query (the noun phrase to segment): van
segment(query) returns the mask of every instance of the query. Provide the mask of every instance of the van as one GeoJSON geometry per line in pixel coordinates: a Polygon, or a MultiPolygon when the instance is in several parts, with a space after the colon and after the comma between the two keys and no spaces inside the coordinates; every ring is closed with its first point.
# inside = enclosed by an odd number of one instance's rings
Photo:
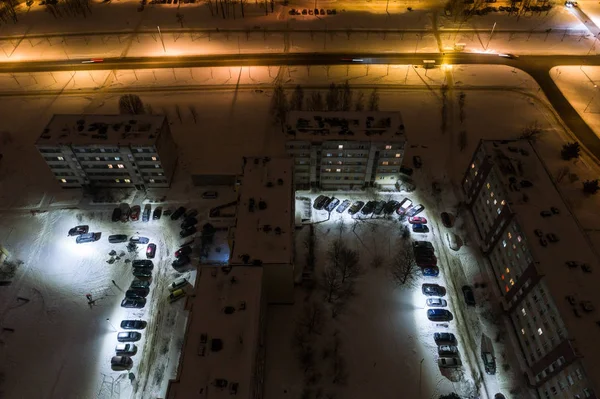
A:
{"type": "Polygon", "coordinates": [[[98,240],[100,238],[101,234],[102,233],[88,233],[77,236],[76,241],[77,244],[84,243],[94,242],[98,240]]]}

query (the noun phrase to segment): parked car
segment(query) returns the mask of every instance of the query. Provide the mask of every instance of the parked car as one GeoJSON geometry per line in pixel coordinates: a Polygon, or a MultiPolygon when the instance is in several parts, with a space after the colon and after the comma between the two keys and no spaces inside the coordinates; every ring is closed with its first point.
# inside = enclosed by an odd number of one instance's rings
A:
{"type": "Polygon", "coordinates": [[[108,238],[109,243],[122,243],[127,241],[127,235],[119,234],[115,234],[117,235],[110,235],[108,238]]]}
{"type": "Polygon", "coordinates": [[[446,307],[447,305],[447,301],[443,299],[439,298],[428,298],[426,301],[426,305],[430,307],[446,307]]]}
{"type": "Polygon", "coordinates": [[[425,255],[418,253],[415,256],[415,263],[420,267],[433,267],[437,266],[437,259],[434,254],[430,255],[425,255]]]}
{"type": "Polygon", "coordinates": [[[354,202],[348,211],[349,214],[352,215],[356,214],[358,212],[362,209],[365,204],[363,201],[358,201],[354,202]]]}
{"type": "Polygon", "coordinates": [[[183,230],[195,225],[199,222],[198,221],[195,217],[187,217],[182,223],[180,226],[183,230]]]}
{"type": "Polygon", "coordinates": [[[412,227],[412,231],[418,233],[428,233],[429,231],[429,229],[427,225],[421,224],[413,224],[412,227]]]}
{"type": "Polygon", "coordinates": [[[180,237],[183,238],[190,236],[196,233],[197,231],[196,227],[195,226],[191,226],[187,228],[180,231],[180,237]]]}
{"type": "Polygon", "coordinates": [[[177,289],[170,293],[170,294],[168,298],[169,300],[169,302],[173,302],[179,299],[184,297],[186,294],[184,290],[182,289],[177,289]]]}
{"type": "Polygon", "coordinates": [[[386,203],[386,201],[380,201],[376,203],[376,204],[373,211],[373,214],[377,215],[381,215],[385,207],[386,203]]]}
{"type": "Polygon", "coordinates": [[[372,213],[376,205],[376,201],[370,201],[366,203],[366,205],[361,209],[361,213],[364,215],[367,215],[372,213]]]}
{"type": "Polygon", "coordinates": [[[148,279],[152,277],[152,272],[150,269],[140,268],[133,268],[132,275],[140,279],[148,279]]]}
{"type": "Polygon", "coordinates": [[[121,204],[120,209],[121,207],[121,219],[120,217],[121,222],[125,222],[129,221],[130,215],[131,210],[128,204],[121,204]]]}
{"type": "Polygon", "coordinates": [[[159,220],[161,218],[162,214],[162,208],[160,207],[156,207],[153,213],[153,220],[159,220]]]}
{"type": "Polygon", "coordinates": [[[136,205],[132,207],[131,208],[130,214],[130,218],[132,221],[136,221],[139,220],[139,217],[141,209],[140,206],[136,205]]]}
{"type": "Polygon", "coordinates": [[[113,222],[117,222],[120,221],[122,212],[120,207],[116,207],[118,208],[114,208],[111,219],[113,222]]]}
{"type": "Polygon", "coordinates": [[[178,249],[174,254],[175,257],[177,258],[188,255],[192,252],[192,250],[191,246],[187,245],[178,249]]]}
{"type": "Polygon", "coordinates": [[[320,195],[314,200],[313,204],[313,208],[317,210],[322,210],[324,206],[326,201],[330,198],[324,195],[320,195]]]}
{"type": "Polygon", "coordinates": [[[115,351],[116,355],[121,356],[132,356],[136,354],[138,349],[136,345],[134,344],[117,344],[115,347],[115,351]]]}
{"type": "Polygon", "coordinates": [[[417,250],[424,249],[429,249],[433,251],[434,250],[432,242],[419,240],[420,241],[414,241],[413,244],[413,248],[417,250]]]}
{"type": "Polygon", "coordinates": [[[156,244],[152,243],[149,243],[146,250],[146,257],[149,259],[151,259],[155,257],[156,251],[156,244]]]}
{"type": "Polygon", "coordinates": [[[133,236],[128,240],[132,243],[139,244],[148,244],[149,242],[149,238],[145,237],[137,236],[133,236]]]}
{"type": "Polygon", "coordinates": [[[441,345],[439,346],[438,347],[438,354],[441,356],[446,355],[450,357],[455,357],[459,355],[458,348],[457,346],[453,345],[441,345]]]}
{"type": "Polygon", "coordinates": [[[439,332],[438,333],[434,333],[434,340],[437,345],[447,344],[456,345],[457,341],[456,337],[453,333],[439,332]]]}
{"type": "Polygon", "coordinates": [[[426,284],[422,284],[422,293],[427,296],[435,296],[442,297],[446,295],[446,291],[445,288],[437,284],[433,284],[425,283],[426,284]]]}
{"type": "Polygon", "coordinates": [[[446,237],[448,242],[449,248],[457,252],[460,248],[458,237],[457,235],[451,232],[446,232],[446,237]]]}
{"type": "Polygon", "coordinates": [[[196,209],[192,209],[187,211],[184,213],[184,219],[194,218],[198,215],[198,211],[196,209]]]}
{"type": "Polygon", "coordinates": [[[430,321],[436,321],[440,322],[449,321],[453,320],[453,316],[451,312],[445,309],[428,309],[427,312],[427,316],[430,321]]]}
{"type": "Polygon", "coordinates": [[[141,289],[130,289],[125,292],[125,297],[128,298],[134,299],[139,298],[145,298],[149,293],[149,289],[143,289],[139,288],[141,289]]]}
{"type": "Polygon", "coordinates": [[[141,330],[146,328],[147,324],[147,322],[142,320],[132,320],[128,319],[126,320],[122,320],[120,324],[120,328],[127,330],[133,329],[134,330],[141,330]]]}
{"type": "Polygon", "coordinates": [[[445,212],[442,212],[441,214],[441,218],[442,222],[445,227],[450,228],[453,226],[453,222],[452,217],[449,213],[445,212]]]}
{"type": "Polygon", "coordinates": [[[399,176],[399,180],[396,184],[397,189],[400,191],[411,192],[415,191],[416,187],[413,180],[406,176],[399,176]]]}
{"type": "Polygon", "coordinates": [[[420,156],[413,156],[413,166],[418,169],[422,167],[422,160],[420,156]]]}
{"type": "Polygon", "coordinates": [[[400,203],[396,211],[397,214],[401,216],[403,216],[412,205],[412,201],[410,199],[406,198],[404,198],[400,203]]]}
{"type": "Polygon", "coordinates": [[[142,216],[142,221],[144,222],[148,222],[150,218],[151,212],[151,205],[147,204],[146,206],[145,204],[144,210],[142,216]]]}
{"type": "Polygon", "coordinates": [[[427,219],[423,217],[419,217],[417,216],[415,217],[410,217],[408,218],[408,222],[411,224],[427,224],[427,219]]]}
{"type": "Polygon", "coordinates": [[[394,200],[389,200],[391,201],[387,202],[384,208],[384,213],[389,215],[395,212],[400,203],[399,202],[394,200]]]}
{"type": "Polygon", "coordinates": [[[176,268],[179,267],[183,266],[189,263],[190,263],[190,259],[188,256],[184,255],[182,255],[172,262],[172,266],[176,268]]]}
{"type": "Polygon", "coordinates": [[[146,303],[146,299],[144,298],[138,297],[136,298],[127,298],[123,299],[121,303],[121,307],[126,308],[142,308],[144,307],[146,303]]]}
{"type": "Polygon", "coordinates": [[[333,196],[327,205],[326,204],[325,210],[329,211],[327,212],[331,212],[340,204],[340,200],[334,197],[333,196]]]}
{"type": "Polygon", "coordinates": [[[76,236],[88,233],[89,230],[89,226],[87,225],[81,225],[71,228],[68,232],[68,236],[76,236]]]}
{"type": "Polygon", "coordinates": [[[120,342],[135,342],[140,340],[141,338],[141,333],[132,331],[129,331],[125,332],[119,332],[117,335],[117,341],[120,342]]]}
{"type": "Polygon", "coordinates": [[[152,261],[150,260],[142,260],[138,259],[132,261],[132,266],[135,268],[141,268],[149,270],[152,270],[154,266],[152,261]]]}
{"type": "Polygon", "coordinates": [[[435,266],[432,266],[428,267],[424,267],[422,268],[422,272],[423,276],[432,277],[437,277],[439,274],[439,268],[435,266]]]}
{"type": "Polygon", "coordinates": [[[99,240],[101,236],[101,232],[98,232],[94,233],[88,233],[77,236],[76,241],[77,244],[84,243],[94,242],[99,240]]]}
{"type": "Polygon", "coordinates": [[[476,303],[473,291],[471,287],[467,285],[466,285],[462,287],[464,298],[464,299],[467,305],[471,306],[475,306],[477,304],[476,303]]]}
{"type": "Polygon", "coordinates": [[[413,248],[413,252],[416,259],[421,261],[424,263],[428,263],[425,265],[431,264],[432,261],[435,261],[435,265],[437,265],[437,259],[433,260],[434,254],[434,250],[431,248],[426,248],[420,247],[422,248],[413,248]],[[432,259],[427,259],[430,258],[432,259]]]}
{"type": "Polygon", "coordinates": [[[187,285],[188,281],[183,277],[179,277],[170,284],[169,283],[168,290],[172,292],[183,287],[187,285]]]}
{"type": "Polygon", "coordinates": [[[408,167],[403,166],[399,168],[400,173],[401,173],[405,175],[410,176],[413,174],[413,169],[408,167]]]}
{"type": "Polygon", "coordinates": [[[341,213],[342,213],[350,206],[351,202],[351,201],[346,199],[336,208],[336,212],[341,213]]]}
{"type": "Polygon", "coordinates": [[[406,211],[406,216],[410,217],[414,217],[415,216],[424,210],[424,206],[421,204],[419,204],[411,208],[406,211]]]}
{"type": "Polygon", "coordinates": [[[133,289],[149,289],[150,285],[150,283],[149,281],[137,280],[133,280],[130,285],[130,288],[133,289]]]}
{"type": "Polygon", "coordinates": [[[128,370],[133,366],[133,362],[131,358],[127,356],[113,356],[111,359],[111,366],[112,370],[117,371],[121,371],[128,370]]]}
{"type": "Polygon", "coordinates": [[[204,191],[201,197],[204,199],[214,199],[218,198],[218,192],[214,191],[204,191]]]}
{"type": "Polygon", "coordinates": [[[175,212],[172,213],[170,217],[172,221],[173,220],[176,220],[180,218],[185,213],[186,209],[187,208],[182,207],[178,207],[175,212]]]}
{"type": "Polygon", "coordinates": [[[455,357],[440,357],[438,360],[438,364],[440,368],[456,368],[461,367],[462,364],[459,358],[455,357]]]}

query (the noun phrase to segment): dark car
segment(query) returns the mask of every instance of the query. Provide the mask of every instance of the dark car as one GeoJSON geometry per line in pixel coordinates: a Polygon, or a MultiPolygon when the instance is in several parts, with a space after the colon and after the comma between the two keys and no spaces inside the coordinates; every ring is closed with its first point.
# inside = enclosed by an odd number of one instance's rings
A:
{"type": "Polygon", "coordinates": [[[354,202],[348,211],[349,214],[352,215],[356,214],[358,212],[362,209],[365,204],[363,201],[358,201],[354,202]]]}
{"type": "Polygon", "coordinates": [[[150,285],[150,282],[148,281],[137,280],[133,280],[130,285],[130,289],[149,289],[150,285]]]}
{"type": "Polygon", "coordinates": [[[376,203],[376,204],[373,211],[373,214],[377,215],[381,215],[385,207],[386,203],[386,201],[380,201],[376,203]]]}
{"type": "Polygon", "coordinates": [[[117,371],[122,371],[129,370],[133,365],[133,361],[130,357],[126,356],[113,356],[111,359],[111,366],[112,370],[117,371]]]}
{"type": "Polygon", "coordinates": [[[388,202],[387,202],[384,208],[384,213],[387,214],[391,214],[395,212],[397,208],[400,204],[398,201],[392,200],[388,202]]]}
{"type": "Polygon", "coordinates": [[[411,168],[402,166],[399,170],[400,172],[401,173],[405,175],[410,176],[413,174],[413,169],[411,168]]]}
{"type": "Polygon", "coordinates": [[[122,243],[127,241],[127,235],[119,234],[115,234],[117,235],[110,235],[108,238],[109,243],[122,243]]]}
{"type": "Polygon", "coordinates": [[[450,214],[446,212],[442,212],[441,214],[441,218],[442,222],[445,227],[450,228],[453,226],[452,219],[452,218],[450,214]]]}
{"type": "Polygon", "coordinates": [[[336,208],[336,212],[341,213],[342,213],[351,205],[351,201],[349,200],[345,200],[336,208]]]}
{"type": "Polygon", "coordinates": [[[176,259],[176,260],[172,262],[172,266],[176,268],[179,267],[183,266],[189,263],[190,263],[190,258],[186,255],[181,255],[181,256],[176,259]]]}
{"type": "Polygon", "coordinates": [[[421,204],[419,204],[411,208],[406,211],[406,216],[411,217],[413,217],[420,213],[425,209],[423,205],[421,204]]]}
{"type": "Polygon", "coordinates": [[[121,222],[125,222],[129,221],[131,209],[128,204],[121,204],[120,209],[121,207],[121,216],[120,218],[121,222]]]}
{"type": "Polygon", "coordinates": [[[152,272],[150,269],[142,268],[136,268],[138,267],[134,268],[132,274],[136,277],[140,279],[148,279],[152,277],[152,272]]]}
{"type": "Polygon", "coordinates": [[[150,260],[141,260],[137,259],[139,260],[133,260],[132,265],[135,268],[141,268],[145,269],[152,270],[154,266],[152,261],[150,260]]]}
{"type": "Polygon", "coordinates": [[[413,244],[413,248],[416,250],[425,249],[434,250],[433,245],[431,242],[427,241],[414,241],[413,244]]]}
{"type": "Polygon", "coordinates": [[[333,196],[327,205],[326,204],[325,210],[329,211],[327,212],[331,212],[340,204],[340,200],[334,197],[333,196]]]}
{"type": "Polygon", "coordinates": [[[435,266],[427,266],[429,267],[424,267],[422,268],[422,272],[423,276],[433,277],[437,277],[439,274],[439,268],[435,266]]]}
{"type": "Polygon", "coordinates": [[[418,266],[423,267],[437,266],[437,260],[436,256],[432,253],[428,252],[427,253],[414,251],[415,258],[415,262],[418,266]]]}
{"type": "Polygon", "coordinates": [[[366,205],[361,209],[361,213],[364,215],[367,215],[372,213],[377,203],[376,201],[370,201],[366,203],[366,205]]]}
{"type": "Polygon", "coordinates": [[[149,243],[149,239],[146,237],[137,236],[133,236],[128,240],[132,243],[137,244],[147,244],[149,243]]]}
{"type": "Polygon", "coordinates": [[[147,289],[130,289],[125,292],[125,297],[128,298],[134,299],[139,298],[144,298],[149,295],[149,290],[147,289]]]}
{"type": "Polygon", "coordinates": [[[118,343],[119,342],[135,342],[140,340],[141,338],[141,333],[132,331],[127,331],[129,332],[119,332],[117,336],[118,343]]]}
{"type": "Polygon", "coordinates": [[[427,316],[429,320],[434,321],[440,321],[440,322],[453,320],[453,316],[451,312],[445,309],[428,309],[427,312],[427,316]]]}
{"type": "Polygon", "coordinates": [[[146,205],[143,212],[142,219],[143,222],[148,222],[150,218],[151,212],[151,205],[146,205]]]}
{"type": "Polygon", "coordinates": [[[429,229],[427,225],[421,224],[413,224],[412,227],[412,231],[418,233],[428,233],[429,231],[429,229]]]}
{"type": "Polygon", "coordinates": [[[187,245],[186,245],[177,250],[174,254],[175,257],[177,258],[188,255],[192,252],[192,250],[191,246],[187,245]]]}
{"type": "Polygon", "coordinates": [[[450,333],[443,332],[441,333],[437,332],[439,333],[434,333],[434,340],[437,345],[441,345],[446,344],[456,345],[457,341],[457,340],[454,334],[450,333]]]}
{"type": "Polygon", "coordinates": [[[186,229],[197,224],[198,222],[198,220],[194,217],[186,217],[180,226],[182,230],[186,229]]]}
{"type": "Polygon", "coordinates": [[[446,292],[445,288],[437,284],[431,284],[425,283],[427,284],[422,284],[422,293],[427,296],[437,296],[441,297],[445,296],[446,292]]]}
{"type": "Polygon", "coordinates": [[[154,258],[156,253],[156,244],[152,243],[149,243],[146,250],[146,257],[150,259],[154,258]]]}
{"type": "Polygon", "coordinates": [[[476,303],[473,291],[471,287],[467,285],[466,285],[462,287],[462,289],[463,293],[466,304],[470,306],[474,306],[477,304],[476,303]]]}
{"type": "Polygon", "coordinates": [[[408,210],[412,207],[412,202],[409,198],[404,198],[400,203],[396,209],[396,213],[401,216],[405,215],[408,210]]]}
{"type": "Polygon", "coordinates": [[[183,216],[186,211],[186,208],[182,207],[178,207],[175,212],[172,213],[170,217],[172,221],[173,220],[176,220],[183,216]]]}
{"type": "Polygon", "coordinates": [[[132,207],[131,208],[130,214],[130,218],[132,221],[136,221],[139,220],[139,216],[141,211],[141,207],[137,205],[132,207]]]}
{"type": "Polygon", "coordinates": [[[136,354],[138,349],[136,345],[134,344],[116,344],[115,349],[116,355],[123,356],[132,356],[136,354]]]}
{"type": "Polygon", "coordinates": [[[314,200],[313,204],[313,208],[317,210],[322,210],[325,203],[328,199],[328,197],[324,195],[320,195],[314,200]]]}
{"type": "Polygon", "coordinates": [[[418,169],[422,167],[422,161],[420,156],[413,156],[413,166],[418,169]]]}
{"type": "Polygon", "coordinates": [[[156,207],[153,213],[153,220],[159,220],[161,218],[162,214],[162,208],[160,207],[156,207]]]}
{"type": "Polygon", "coordinates": [[[88,233],[77,236],[76,241],[77,244],[85,243],[94,242],[99,240],[101,236],[101,233],[97,232],[98,233],[88,233]]]}
{"type": "Polygon", "coordinates": [[[180,237],[183,238],[187,237],[196,233],[197,230],[195,226],[192,226],[190,227],[181,231],[180,232],[180,237]]]}
{"type": "Polygon", "coordinates": [[[187,219],[196,217],[198,215],[198,211],[195,209],[191,209],[184,213],[184,219],[187,219]]]}
{"type": "Polygon", "coordinates": [[[122,320],[120,324],[121,329],[130,330],[132,329],[137,330],[141,330],[146,328],[147,324],[147,322],[142,320],[122,320]]]}
{"type": "Polygon", "coordinates": [[[120,221],[122,211],[121,211],[120,207],[116,207],[118,208],[114,208],[111,219],[113,222],[117,222],[120,221]]]}
{"type": "Polygon", "coordinates": [[[135,298],[127,298],[123,299],[121,303],[121,307],[126,308],[142,308],[144,307],[146,303],[146,298],[137,297],[135,298]]]}
{"type": "Polygon", "coordinates": [[[88,233],[89,229],[89,226],[87,225],[80,225],[70,229],[68,232],[68,236],[76,236],[88,233]]]}

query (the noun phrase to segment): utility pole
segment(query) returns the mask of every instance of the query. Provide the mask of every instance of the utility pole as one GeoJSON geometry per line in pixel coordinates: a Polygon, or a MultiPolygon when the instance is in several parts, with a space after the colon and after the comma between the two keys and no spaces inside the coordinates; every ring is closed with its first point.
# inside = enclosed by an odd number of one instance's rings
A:
{"type": "Polygon", "coordinates": [[[488,40],[488,42],[485,48],[486,52],[491,41],[493,34],[494,31],[496,26],[496,22],[495,21],[491,31],[490,36],[488,40]]]}
{"type": "Polygon", "coordinates": [[[166,49],[165,45],[160,28],[161,27],[157,26],[158,33],[163,47],[164,52],[166,53],[166,49]]]}

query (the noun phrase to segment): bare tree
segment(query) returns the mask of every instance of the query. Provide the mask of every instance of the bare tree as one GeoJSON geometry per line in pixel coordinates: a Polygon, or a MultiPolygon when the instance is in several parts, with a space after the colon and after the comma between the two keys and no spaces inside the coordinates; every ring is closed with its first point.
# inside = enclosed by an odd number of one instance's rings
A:
{"type": "Polygon", "coordinates": [[[369,97],[368,107],[369,111],[378,111],[379,109],[379,102],[380,98],[377,89],[373,89],[369,97]]]}
{"type": "Polygon", "coordinates": [[[356,101],[355,106],[355,111],[359,111],[359,112],[364,110],[365,106],[364,102],[365,102],[364,96],[364,92],[360,91],[361,92],[358,92],[356,101]]]}
{"type": "Polygon", "coordinates": [[[342,293],[344,288],[344,284],[342,282],[342,276],[340,270],[332,265],[327,265],[322,274],[322,285],[325,292],[325,297],[328,303],[333,303],[343,297],[342,293]]]}
{"type": "Polygon", "coordinates": [[[177,21],[180,25],[182,29],[184,26],[184,15],[178,12],[176,15],[176,16],[177,21]]]}
{"type": "Polygon", "coordinates": [[[271,103],[270,112],[273,119],[274,124],[280,124],[282,129],[284,125],[286,116],[289,108],[287,99],[284,88],[280,83],[275,87],[271,103]]]}
{"type": "Polygon", "coordinates": [[[303,312],[300,318],[297,322],[297,328],[304,329],[307,334],[312,335],[320,335],[322,331],[325,320],[325,310],[321,301],[316,301],[312,300],[306,304],[303,309],[303,312]]]}
{"type": "Polygon", "coordinates": [[[393,282],[399,287],[414,287],[418,282],[420,268],[416,265],[413,248],[408,241],[402,241],[397,251],[392,260],[390,271],[393,282]]]}
{"type": "Polygon", "coordinates": [[[132,94],[126,94],[121,96],[119,100],[119,110],[121,114],[144,114],[145,112],[144,106],[142,101],[138,95],[132,94]]]}
{"type": "Polygon", "coordinates": [[[358,252],[347,247],[340,238],[332,243],[327,253],[330,264],[335,268],[339,270],[342,284],[352,284],[362,273],[362,269],[359,263],[359,256],[358,252]]]}
{"type": "Polygon", "coordinates": [[[341,96],[341,110],[344,111],[350,111],[352,103],[353,93],[350,87],[348,80],[347,79],[342,87],[341,96]]]}
{"type": "Polygon", "coordinates": [[[339,109],[340,96],[340,92],[339,88],[335,83],[331,83],[328,91],[326,97],[327,110],[330,111],[338,111],[339,109]]]}
{"type": "Polygon", "coordinates": [[[465,117],[465,110],[464,110],[466,95],[464,92],[460,92],[459,95],[458,103],[459,107],[459,118],[461,125],[464,121],[465,117]]]}
{"type": "Polygon", "coordinates": [[[181,124],[182,122],[182,118],[180,106],[177,103],[175,106],[175,111],[178,118],[180,122],[181,124]]]}
{"type": "Polygon", "coordinates": [[[308,111],[323,111],[325,107],[324,108],[324,103],[322,94],[318,91],[315,91],[311,93],[311,95],[307,100],[307,107],[306,107],[308,111]]]}
{"type": "Polygon", "coordinates": [[[521,134],[519,138],[529,140],[532,142],[536,142],[541,136],[543,132],[537,120],[523,128],[521,134]]]}
{"type": "Polygon", "coordinates": [[[565,166],[558,169],[555,175],[555,179],[556,183],[560,183],[565,177],[569,175],[570,171],[570,168],[567,166],[565,166]]]}
{"type": "Polygon", "coordinates": [[[293,91],[290,103],[290,109],[293,110],[303,110],[304,100],[304,92],[303,88],[299,85],[297,85],[293,91]]]}
{"type": "Polygon", "coordinates": [[[461,130],[459,133],[458,139],[458,143],[459,149],[461,152],[464,151],[468,144],[468,140],[467,131],[465,130],[461,130]]]}
{"type": "Polygon", "coordinates": [[[198,116],[197,111],[194,105],[188,105],[189,109],[192,116],[195,124],[196,124],[198,120],[198,116]]]}

